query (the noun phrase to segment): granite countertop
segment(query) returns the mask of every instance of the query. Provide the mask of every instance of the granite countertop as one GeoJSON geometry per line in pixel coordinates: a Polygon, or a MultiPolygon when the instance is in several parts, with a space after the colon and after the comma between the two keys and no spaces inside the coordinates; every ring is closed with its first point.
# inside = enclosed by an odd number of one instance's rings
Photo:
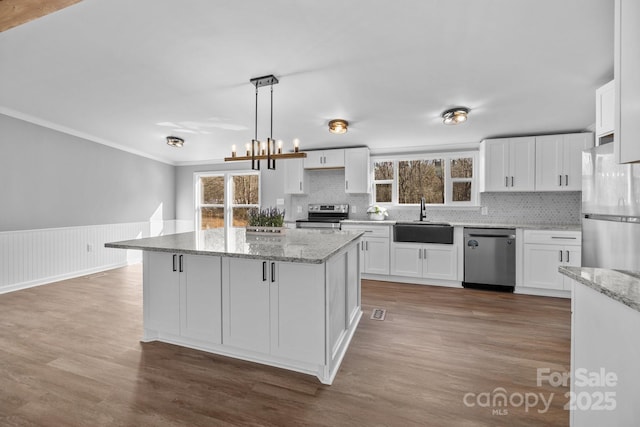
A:
{"type": "Polygon", "coordinates": [[[259,259],[264,260],[321,264],[350,243],[358,239],[363,233],[359,232],[295,229],[289,229],[281,236],[247,235],[244,229],[236,228],[230,230],[226,237],[223,229],[217,229],[122,241],[106,243],[105,247],[111,248],[130,249],[200,255],[220,256],[259,259]]]}
{"type": "MultiPolygon", "coordinates": [[[[581,230],[581,224],[534,224],[512,223],[477,223],[455,222],[444,221],[454,226],[463,227],[486,228],[516,228],[536,230],[556,230],[577,231],[581,230]]],[[[341,221],[342,224],[365,225],[393,225],[397,222],[411,222],[405,220],[401,221],[391,220],[384,220],[380,221],[372,220],[355,220],[351,219],[341,221]]],[[[436,223],[441,221],[432,221],[436,223]]]]}
{"type": "Polygon", "coordinates": [[[559,271],[566,276],[595,290],[640,312],[640,272],[634,272],[584,267],[560,267],[559,271]]]}

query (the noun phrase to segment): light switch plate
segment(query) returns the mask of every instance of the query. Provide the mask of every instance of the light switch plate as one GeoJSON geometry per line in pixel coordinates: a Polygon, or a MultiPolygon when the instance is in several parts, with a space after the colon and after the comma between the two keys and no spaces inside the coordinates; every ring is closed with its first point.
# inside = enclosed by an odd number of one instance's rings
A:
{"type": "Polygon", "coordinates": [[[302,206],[298,205],[297,208],[297,213],[302,213],[302,206]]]}
{"type": "Polygon", "coordinates": [[[488,215],[488,207],[484,206],[482,207],[481,208],[481,215],[488,215]]]}
{"type": "Polygon", "coordinates": [[[357,206],[355,205],[353,205],[351,209],[353,214],[357,213],[357,206]]]}

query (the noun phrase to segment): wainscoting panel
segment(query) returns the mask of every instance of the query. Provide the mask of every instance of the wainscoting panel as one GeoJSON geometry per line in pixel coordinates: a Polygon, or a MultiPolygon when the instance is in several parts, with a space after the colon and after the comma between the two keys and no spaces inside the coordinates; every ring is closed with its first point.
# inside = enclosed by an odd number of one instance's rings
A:
{"type": "Polygon", "coordinates": [[[176,229],[176,220],[143,222],[31,230],[0,232],[0,293],[3,293],[85,275],[142,261],[142,251],[105,248],[104,243],[114,241],[126,240],[174,233],[176,229]]]}

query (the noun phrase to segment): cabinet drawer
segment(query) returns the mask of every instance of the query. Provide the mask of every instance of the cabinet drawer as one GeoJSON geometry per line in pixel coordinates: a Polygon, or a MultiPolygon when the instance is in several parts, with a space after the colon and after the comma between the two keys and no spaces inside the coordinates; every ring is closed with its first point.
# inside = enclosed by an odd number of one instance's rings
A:
{"type": "Polygon", "coordinates": [[[353,224],[341,224],[341,230],[348,231],[360,231],[365,233],[363,237],[379,237],[390,238],[390,231],[391,227],[387,225],[375,225],[353,224]]]}
{"type": "Polygon", "coordinates": [[[524,230],[524,243],[526,244],[530,243],[543,244],[572,245],[581,246],[581,232],[577,231],[555,230],[524,230]]]}

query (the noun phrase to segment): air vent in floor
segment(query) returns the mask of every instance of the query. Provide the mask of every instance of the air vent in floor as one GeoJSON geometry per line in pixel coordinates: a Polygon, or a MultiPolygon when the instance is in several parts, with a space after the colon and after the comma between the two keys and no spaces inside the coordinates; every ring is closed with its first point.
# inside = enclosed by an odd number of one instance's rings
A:
{"type": "Polygon", "coordinates": [[[379,320],[381,321],[385,319],[386,311],[385,309],[380,308],[377,308],[373,309],[370,319],[375,320],[379,320]]]}

